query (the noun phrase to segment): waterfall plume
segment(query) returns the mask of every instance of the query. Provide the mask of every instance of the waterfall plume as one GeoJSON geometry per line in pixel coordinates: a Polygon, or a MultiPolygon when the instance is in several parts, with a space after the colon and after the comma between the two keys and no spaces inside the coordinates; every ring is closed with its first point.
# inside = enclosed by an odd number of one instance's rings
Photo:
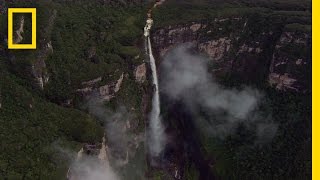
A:
{"type": "Polygon", "coordinates": [[[161,152],[163,149],[165,141],[165,137],[163,124],[162,124],[160,116],[160,106],[159,89],[157,73],[156,65],[154,57],[152,52],[152,48],[151,44],[150,37],[147,38],[149,56],[152,73],[154,88],[154,92],[152,102],[152,109],[150,115],[150,121],[149,138],[149,142],[148,140],[150,154],[153,156],[158,156],[161,152]]]}

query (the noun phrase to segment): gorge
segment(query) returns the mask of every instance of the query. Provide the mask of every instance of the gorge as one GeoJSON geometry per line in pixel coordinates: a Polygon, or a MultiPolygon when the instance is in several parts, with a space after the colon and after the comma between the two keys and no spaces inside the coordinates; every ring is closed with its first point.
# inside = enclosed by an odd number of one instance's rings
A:
{"type": "MultiPolygon", "coordinates": [[[[46,1],[30,0],[12,0],[0,2],[0,120],[1,126],[0,177],[7,179],[28,179],[125,180],[136,180],[257,179],[310,179],[311,174],[311,0],[277,0],[160,0],[154,1],[132,0],[127,1],[105,0],[50,0],[46,1]],[[37,50],[21,50],[13,51],[7,49],[7,10],[11,7],[37,7],[37,50]]],[[[22,14],[14,19],[15,39],[24,42],[30,39],[30,17],[22,14]]]]}

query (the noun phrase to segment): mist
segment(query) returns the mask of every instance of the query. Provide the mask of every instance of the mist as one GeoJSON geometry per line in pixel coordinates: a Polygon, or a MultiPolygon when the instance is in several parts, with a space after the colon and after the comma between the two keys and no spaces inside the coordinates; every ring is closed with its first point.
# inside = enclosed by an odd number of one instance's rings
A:
{"type": "Polygon", "coordinates": [[[150,123],[150,125],[148,131],[148,138],[149,136],[148,143],[149,151],[151,156],[155,157],[159,156],[162,151],[165,147],[166,139],[164,131],[164,126],[163,126],[160,114],[160,104],[159,89],[157,69],[154,56],[153,56],[151,43],[150,38],[149,36],[147,40],[148,46],[149,54],[151,70],[152,70],[152,75],[154,87],[154,92],[152,100],[152,109],[149,115],[150,123]]]}
{"type": "Polygon", "coordinates": [[[192,49],[192,44],[184,44],[175,48],[166,54],[161,65],[161,83],[160,81],[161,92],[170,99],[174,101],[182,101],[189,109],[194,114],[199,114],[204,111],[207,114],[214,118],[206,119],[201,116],[196,116],[195,120],[200,129],[211,135],[219,137],[224,137],[233,133],[235,129],[240,123],[251,129],[253,129],[259,139],[269,139],[273,137],[277,130],[277,124],[272,122],[272,116],[259,111],[257,107],[264,98],[263,94],[256,89],[248,87],[237,88],[227,88],[217,83],[211,73],[209,73],[208,68],[209,59],[203,56],[192,54],[190,49],[192,49]]]}
{"type": "Polygon", "coordinates": [[[105,130],[105,137],[101,137],[102,144],[97,155],[87,155],[83,147],[78,153],[60,147],[55,145],[58,150],[64,157],[64,159],[68,160],[70,169],[69,169],[68,174],[73,178],[79,180],[113,180],[126,179],[126,177],[138,178],[138,176],[144,175],[144,165],[140,163],[140,159],[135,159],[134,161],[130,162],[130,158],[133,158],[137,152],[139,147],[143,146],[144,138],[144,133],[138,133],[134,132],[131,129],[135,119],[125,106],[120,105],[114,110],[108,109],[105,104],[107,102],[97,95],[93,93],[90,97],[87,98],[85,103],[82,108],[86,110],[91,115],[97,118],[97,120],[104,124],[105,130]],[[129,163],[134,163],[137,168],[134,172],[127,169],[129,163]]]}
{"type": "Polygon", "coordinates": [[[115,172],[109,165],[109,164],[100,160],[96,158],[87,156],[88,157],[84,157],[80,160],[78,160],[74,161],[71,167],[76,174],[75,179],[80,180],[118,180],[120,179],[115,172]]]}
{"type": "MultiPolygon", "coordinates": [[[[82,148],[78,153],[69,149],[63,148],[57,142],[53,144],[54,149],[58,152],[58,156],[68,162],[69,166],[68,173],[67,171],[66,177],[68,178],[79,180],[118,180],[120,179],[116,172],[110,165],[107,157],[105,156],[101,158],[102,157],[99,157],[89,156],[84,153],[82,148]]],[[[105,149],[101,148],[100,152],[100,156],[102,154],[101,151],[105,149]]]]}
{"type": "Polygon", "coordinates": [[[109,109],[104,105],[105,101],[94,95],[92,95],[87,101],[85,107],[89,112],[89,113],[95,117],[104,124],[106,137],[108,142],[110,153],[110,158],[115,166],[121,167],[127,164],[129,160],[129,156],[134,156],[138,147],[144,142],[144,133],[136,133],[131,130],[132,126],[137,122],[134,121],[135,119],[128,109],[124,106],[120,105],[114,110],[109,109]]]}

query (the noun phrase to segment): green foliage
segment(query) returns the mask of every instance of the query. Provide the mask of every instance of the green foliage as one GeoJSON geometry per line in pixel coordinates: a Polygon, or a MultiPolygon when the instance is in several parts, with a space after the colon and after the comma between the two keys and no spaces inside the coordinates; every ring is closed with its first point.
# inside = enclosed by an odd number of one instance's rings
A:
{"type": "MultiPolygon", "coordinates": [[[[60,107],[52,103],[48,103],[16,82],[16,77],[3,70],[2,66],[0,83],[1,97],[0,121],[1,125],[0,135],[1,139],[0,162],[0,176],[4,178],[29,179],[45,179],[59,176],[58,180],[65,176],[66,163],[64,159],[59,163],[54,154],[59,154],[55,146],[55,142],[59,141],[71,143],[75,140],[77,145],[81,142],[95,142],[99,141],[103,134],[103,130],[97,122],[87,115],[77,110],[60,107]],[[62,166],[64,171],[60,173],[62,166]]],[[[65,149],[65,146],[60,147],[65,149]]]]}
{"type": "MultiPolygon", "coordinates": [[[[257,87],[265,91],[266,97],[265,101],[261,105],[261,111],[266,114],[272,114],[273,121],[279,125],[277,135],[271,142],[265,143],[256,142],[256,132],[240,123],[235,134],[229,136],[223,139],[211,136],[202,131],[203,127],[200,126],[200,132],[198,132],[202,142],[204,152],[206,152],[208,159],[213,161],[212,169],[219,179],[310,179],[311,175],[311,94],[302,95],[287,92],[283,94],[265,86],[265,73],[260,70],[254,76],[263,76],[259,82],[254,82],[253,86],[257,87]]],[[[160,28],[165,26],[197,22],[202,22],[209,25],[205,30],[209,29],[214,33],[205,36],[223,37],[235,29],[243,28],[245,22],[249,28],[240,34],[232,34],[232,36],[240,36],[239,42],[250,40],[257,35],[270,30],[279,37],[283,31],[294,31],[299,33],[310,32],[311,28],[311,2],[307,0],[303,1],[287,0],[268,0],[221,1],[199,0],[201,1],[187,0],[185,1],[170,1],[154,11],[155,27],[160,28]],[[234,17],[241,17],[240,24],[233,22],[221,24],[213,23],[215,18],[232,18],[234,17]],[[219,32],[215,26],[222,27],[223,31],[219,32]]],[[[298,57],[307,57],[312,52],[308,52],[309,47],[299,47],[292,45],[288,45],[288,47],[283,47],[288,56],[295,59],[298,57]]],[[[261,67],[268,67],[268,63],[272,56],[273,51],[272,46],[278,39],[268,39],[269,43],[267,49],[259,58],[261,67]]],[[[226,76],[220,81],[230,87],[238,86],[244,82],[240,81],[237,76],[226,76]]],[[[192,172],[194,168],[190,167],[186,171],[186,176],[195,179],[192,172]]],[[[310,72],[306,72],[302,77],[310,78],[310,72]]],[[[235,53],[230,56],[235,56],[235,53]]]]}
{"type": "Polygon", "coordinates": [[[185,170],[185,174],[186,180],[192,180],[199,179],[199,174],[197,170],[195,169],[194,164],[193,166],[192,164],[188,166],[185,170]]]}
{"type": "Polygon", "coordinates": [[[153,170],[152,174],[153,176],[153,177],[149,179],[156,180],[163,180],[167,179],[166,175],[163,171],[159,170],[153,170]]]}
{"type": "Polygon", "coordinates": [[[296,32],[294,31],[303,32],[310,33],[312,29],[311,25],[304,25],[297,23],[291,23],[293,24],[288,24],[285,26],[285,30],[287,31],[291,31],[296,32]]]}
{"type": "Polygon", "coordinates": [[[310,95],[301,96],[296,94],[275,92],[275,90],[267,88],[266,95],[268,98],[260,107],[268,114],[272,114],[272,118],[274,122],[278,123],[279,127],[276,135],[271,142],[262,143],[255,140],[256,136],[254,132],[250,132],[246,127],[240,125],[236,133],[224,139],[209,137],[203,134],[202,139],[204,148],[210,158],[214,158],[214,165],[213,169],[216,174],[223,179],[246,179],[250,178],[257,179],[307,179],[311,178],[311,102],[310,95]]]}
{"type": "MultiPolygon", "coordinates": [[[[142,58],[136,58],[141,52],[135,47],[137,38],[141,37],[145,11],[143,6],[117,7],[106,5],[102,5],[97,1],[84,1],[80,3],[53,1],[32,1],[13,1],[7,2],[7,7],[37,7],[37,41],[38,47],[37,51],[26,51],[22,50],[10,51],[5,50],[7,45],[2,40],[0,47],[0,102],[2,106],[0,110],[0,117],[1,127],[0,178],[15,179],[61,179],[65,178],[68,163],[62,153],[58,151],[59,148],[77,150],[81,147],[81,143],[96,142],[100,141],[103,134],[103,127],[92,117],[77,109],[61,107],[57,105],[68,99],[77,99],[75,92],[80,87],[82,82],[102,76],[102,85],[117,80],[123,72],[132,72],[135,65],[142,63],[142,58]],[[44,71],[48,72],[50,78],[43,91],[36,88],[32,71],[32,67],[41,53],[42,45],[51,41],[53,48],[53,53],[45,59],[46,67],[44,71]],[[94,57],[89,57],[91,48],[95,49],[94,57]]],[[[135,82],[133,74],[130,74],[123,84],[119,93],[119,98],[115,98],[116,104],[125,103],[132,108],[136,109],[137,114],[136,118],[142,119],[140,111],[141,97],[142,91],[135,82]]],[[[7,16],[0,15],[0,38],[5,39],[7,35],[7,16]]],[[[29,35],[29,17],[26,16],[25,34],[29,35]]],[[[144,126],[142,120],[138,125],[144,126]]]]}
{"type": "Polygon", "coordinates": [[[131,57],[131,58],[135,56],[139,55],[140,50],[137,47],[133,46],[122,46],[121,48],[120,46],[119,52],[120,50],[120,55],[123,57],[131,57]]]}
{"type": "Polygon", "coordinates": [[[224,1],[218,1],[213,3],[209,0],[199,1],[170,1],[154,10],[154,14],[155,26],[160,27],[179,24],[184,23],[192,22],[196,20],[201,20],[205,22],[212,19],[217,18],[240,17],[245,17],[249,15],[256,14],[277,16],[277,19],[283,20],[283,23],[292,23],[311,24],[311,11],[310,9],[311,5],[310,1],[306,0],[302,2],[284,0],[279,2],[279,0],[271,1],[258,0],[258,1],[247,0],[241,1],[234,1],[230,0],[224,1]]]}
{"type": "MultiPolygon", "coordinates": [[[[116,77],[110,78],[110,74],[128,71],[131,65],[136,65],[142,62],[141,59],[133,59],[140,54],[140,50],[135,47],[137,38],[141,37],[145,18],[145,6],[118,7],[103,5],[96,1],[83,1],[80,3],[73,3],[54,1],[37,1],[33,0],[29,2],[14,1],[6,3],[8,7],[37,7],[37,37],[38,51],[10,51],[16,56],[11,70],[21,77],[32,81],[30,70],[33,64],[39,55],[42,42],[48,42],[50,38],[54,51],[46,61],[47,68],[50,78],[49,84],[45,87],[45,93],[53,102],[60,103],[64,100],[74,98],[75,89],[79,88],[82,82],[96,78],[103,75],[103,81],[106,82],[114,81],[116,77]],[[96,49],[93,57],[89,57],[88,51],[92,48],[96,49]]],[[[1,39],[5,39],[7,32],[7,16],[0,16],[0,34],[1,39]]],[[[31,19],[27,15],[25,18],[25,38],[23,42],[30,41],[31,19]]],[[[15,18],[16,23],[20,17],[18,14],[15,18]]],[[[1,46],[5,47],[6,43],[1,46]]]]}

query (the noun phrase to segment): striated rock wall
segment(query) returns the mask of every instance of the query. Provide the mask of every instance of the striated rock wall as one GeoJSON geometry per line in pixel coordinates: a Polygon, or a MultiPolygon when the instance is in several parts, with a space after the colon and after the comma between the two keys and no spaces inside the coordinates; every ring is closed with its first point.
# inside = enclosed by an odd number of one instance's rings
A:
{"type": "Polygon", "coordinates": [[[311,67],[311,36],[309,32],[288,31],[283,27],[286,25],[271,18],[261,17],[252,17],[216,18],[212,20],[192,22],[159,28],[153,33],[153,42],[157,55],[161,57],[171,48],[183,43],[194,43],[197,50],[210,58],[212,71],[216,76],[225,77],[229,75],[236,77],[239,81],[268,84],[280,90],[302,92],[306,92],[311,90],[308,78],[310,78],[311,67]]]}
{"type": "Polygon", "coordinates": [[[136,67],[135,72],[135,78],[137,82],[142,83],[146,81],[146,74],[147,70],[146,65],[147,64],[143,63],[142,64],[136,67]]]}
{"type": "MultiPolygon", "coordinates": [[[[40,44],[38,46],[37,56],[35,60],[33,61],[32,66],[32,74],[35,79],[37,84],[41,89],[42,90],[44,89],[44,85],[48,83],[50,78],[48,73],[47,70],[46,64],[45,62],[49,55],[53,53],[54,52],[52,44],[50,39],[46,39],[44,38],[40,40],[40,44]]],[[[44,30],[43,34],[43,38],[50,35],[53,28],[54,22],[56,18],[57,14],[57,10],[53,10],[49,19],[48,18],[47,26],[44,30]]]]}
{"type": "Polygon", "coordinates": [[[101,77],[85,82],[81,83],[86,87],[79,89],[77,89],[76,92],[83,96],[91,95],[93,93],[97,93],[97,94],[101,99],[109,101],[110,99],[114,98],[116,93],[120,90],[122,82],[123,82],[124,78],[124,75],[123,72],[119,79],[115,82],[109,83],[105,85],[101,86],[97,86],[97,82],[98,84],[102,79],[101,77]]]}

